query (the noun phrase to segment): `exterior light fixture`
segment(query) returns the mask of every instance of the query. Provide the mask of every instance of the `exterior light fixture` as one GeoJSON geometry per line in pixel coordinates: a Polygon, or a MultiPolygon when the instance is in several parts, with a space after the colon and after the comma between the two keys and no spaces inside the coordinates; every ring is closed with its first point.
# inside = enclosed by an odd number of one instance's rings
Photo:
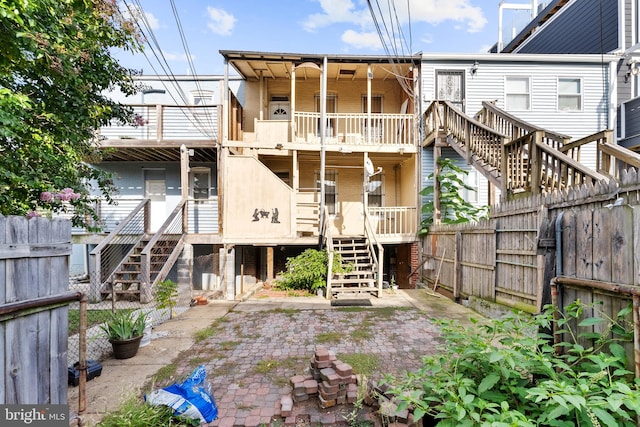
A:
{"type": "Polygon", "coordinates": [[[475,61],[470,71],[472,75],[475,75],[477,73],[479,66],[479,62],[477,61],[475,61]]]}

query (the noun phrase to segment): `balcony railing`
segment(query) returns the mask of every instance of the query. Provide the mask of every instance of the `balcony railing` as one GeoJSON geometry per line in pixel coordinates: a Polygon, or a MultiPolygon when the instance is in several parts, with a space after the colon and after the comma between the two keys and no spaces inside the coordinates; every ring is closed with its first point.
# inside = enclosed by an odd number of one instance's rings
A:
{"type": "MultiPolygon", "coordinates": [[[[187,229],[189,234],[218,234],[218,197],[213,197],[205,200],[189,200],[187,205],[188,207],[188,220],[187,229]]],[[[117,200],[117,205],[110,205],[102,200],[97,206],[97,211],[101,219],[102,229],[102,233],[110,233],[145,199],[141,198],[121,198],[117,200]]],[[[71,232],[76,235],[89,233],[84,229],[75,226],[71,232]]],[[[66,213],[66,217],[70,218],[73,213],[66,213]]]]}
{"type": "MultiPolygon", "coordinates": [[[[329,143],[342,144],[365,144],[388,145],[394,144],[405,145],[413,145],[413,127],[414,119],[412,114],[370,114],[326,113],[327,123],[325,130],[325,135],[329,143]]],[[[295,131],[294,142],[319,143],[321,134],[320,128],[321,118],[320,113],[302,112],[294,112],[295,131]]]]}
{"type": "Polygon", "coordinates": [[[218,140],[219,118],[219,106],[179,106],[157,105],[133,105],[133,110],[137,118],[135,123],[122,125],[114,121],[110,126],[105,126],[100,129],[100,137],[108,139],[131,139],[154,140],[160,141],[165,140],[218,140]]]}
{"type": "Polygon", "coordinates": [[[411,207],[396,206],[394,207],[368,207],[368,217],[372,227],[376,235],[382,237],[398,236],[402,235],[407,236],[414,236],[417,232],[417,208],[411,207]]]}

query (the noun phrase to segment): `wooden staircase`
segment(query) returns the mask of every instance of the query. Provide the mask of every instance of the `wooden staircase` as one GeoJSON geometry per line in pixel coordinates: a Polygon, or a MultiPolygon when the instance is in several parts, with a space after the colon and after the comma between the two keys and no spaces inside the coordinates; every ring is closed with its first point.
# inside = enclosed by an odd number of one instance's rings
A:
{"type": "Polygon", "coordinates": [[[376,275],[372,255],[370,252],[370,246],[365,237],[361,236],[356,236],[352,237],[333,237],[333,248],[335,253],[339,253],[342,259],[342,265],[348,268],[350,272],[340,273],[334,273],[331,281],[330,298],[341,293],[348,293],[352,294],[367,293],[380,297],[379,293],[380,291],[376,285],[376,275]]]}
{"type": "Polygon", "coordinates": [[[548,131],[520,120],[489,103],[483,103],[483,110],[476,116],[478,120],[469,117],[447,101],[434,101],[424,113],[425,133],[424,147],[435,142],[438,148],[445,142],[501,191],[503,200],[526,194],[537,194],[563,190],[578,185],[593,185],[618,174],[620,170],[640,165],[640,156],[614,144],[611,131],[603,131],[573,142],[569,136],[548,131]],[[578,161],[581,147],[591,143],[596,143],[598,164],[594,170],[585,166],[578,161]]]}
{"type": "MultiPolygon", "coordinates": [[[[101,290],[101,298],[104,300],[110,298],[116,300],[141,301],[141,293],[145,291],[145,287],[151,284],[145,283],[144,276],[142,269],[141,254],[144,249],[150,241],[150,238],[145,237],[131,250],[129,254],[113,273],[111,281],[104,284],[101,290]]],[[[173,242],[168,240],[166,241],[158,241],[154,246],[151,254],[149,278],[152,283],[165,265],[169,256],[173,250],[173,242]]]]}

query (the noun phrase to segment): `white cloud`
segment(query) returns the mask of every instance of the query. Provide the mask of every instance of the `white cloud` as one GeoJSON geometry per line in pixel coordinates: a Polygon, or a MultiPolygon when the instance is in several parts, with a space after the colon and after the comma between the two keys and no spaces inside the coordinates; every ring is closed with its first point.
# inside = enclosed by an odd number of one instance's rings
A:
{"type": "MultiPolygon", "coordinates": [[[[177,53],[179,54],[163,51],[163,55],[166,60],[169,61],[184,62],[188,62],[188,59],[186,54],[182,53],[183,54],[177,53]]],[[[190,58],[191,60],[195,60],[196,56],[192,54],[191,53],[190,58]]]]}
{"type": "Polygon", "coordinates": [[[433,34],[429,33],[425,33],[427,34],[423,34],[419,41],[424,44],[429,44],[433,43],[434,39],[433,34]]]}
{"type": "Polygon", "coordinates": [[[471,33],[481,31],[487,23],[481,8],[471,4],[471,0],[412,0],[410,4],[411,6],[411,19],[415,22],[424,22],[432,24],[439,24],[448,21],[452,21],[457,22],[460,27],[471,33]]]}
{"type": "MultiPolygon", "coordinates": [[[[383,18],[387,25],[397,25],[397,19],[401,25],[408,25],[410,15],[412,25],[421,22],[435,25],[449,21],[454,21],[459,28],[468,32],[478,32],[485,27],[487,21],[480,7],[471,5],[475,0],[409,0],[409,11],[406,2],[396,2],[396,9],[392,12],[393,18],[389,17],[389,8],[380,6],[380,10],[374,5],[374,13],[382,26],[380,11],[384,14],[383,18]]],[[[357,4],[352,0],[316,0],[319,4],[323,12],[309,15],[303,24],[304,30],[312,32],[329,25],[340,23],[352,24],[368,31],[372,28],[373,22],[367,2],[363,0],[357,0],[357,4]]]]}
{"type": "Polygon", "coordinates": [[[363,8],[357,9],[352,0],[318,0],[322,9],[322,13],[318,13],[309,15],[303,24],[303,28],[309,32],[314,32],[319,29],[337,23],[349,23],[364,26],[370,25],[372,22],[368,8],[363,8]]]}
{"type": "Polygon", "coordinates": [[[207,10],[210,19],[207,25],[208,27],[213,33],[224,36],[231,35],[236,19],[232,14],[230,14],[224,10],[218,8],[208,7],[207,10]]]}
{"type": "Polygon", "coordinates": [[[380,39],[377,33],[373,32],[357,32],[353,30],[347,30],[342,34],[341,39],[344,42],[349,45],[357,48],[374,49],[381,49],[382,47],[380,39]]]}
{"type": "Polygon", "coordinates": [[[147,21],[150,28],[150,29],[155,30],[160,28],[159,21],[153,14],[149,12],[145,12],[146,21],[147,21]]]}

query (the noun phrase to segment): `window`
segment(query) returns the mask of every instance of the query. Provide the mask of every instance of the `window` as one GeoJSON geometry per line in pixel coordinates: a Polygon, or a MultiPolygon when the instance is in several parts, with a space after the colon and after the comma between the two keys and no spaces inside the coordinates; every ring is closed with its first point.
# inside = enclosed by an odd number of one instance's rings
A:
{"type": "Polygon", "coordinates": [[[382,207],[384,194],[383,187],[383,174],[378,174],[370,177],[369,182],[367,188],[367,203],[368,207],[382,207]]]}
{"type": "Polygon", "coordinates": [[[209,199],[210,187],[210,169],[201,167],[195,167],[191,169],[192,177],[192,195],[195,200],[204,200],[209,199]]]}
{"type": "Polygon", "coordinates": [[[478,186],[478,178],[476,169],[472,169],[468,170],[468,174],[464,176],[463,181],[469,188],[463,188],[462,191],[461,197],[466,201],[473,204],[477,204],[479,199],[478,194],[479,187],[478,186]]]}
{"type": "Polygon", "coordinates": [[[582,86],[580,78],[560,78],[558,81],[558,111],[582,111],[582,86]]]}
{"type": "MultiPolygon", "coordinates": [[[[336,215],[337,211],[337,171],[333,170],[325,170],[325,204],[329,215],[336,215]]],[[[315,175],[316,188],[319,192],[321,188],[320,171],[316,171],[315,175]]]]}
{"type": "Polygon", "coordinates": [[[193,125],[198,128],[205,128],[213,126],[213,119],[211,116],[213,110],[204,107],[213,105],[213,92],[209,91],[198,91],[196,92],[192,92],[191,95],[193,106],[198,107],[192,109],[193,125]]]}
{"type": "MultiPolygon", "coordinates": [[[[379,94],[372,94],[371,99],[371,113],[383,113],[382,105],[383,107],[383,96],[379,94]]],[[[367,114],[367,96],[363,94],[362,99],[362,112],[367,114]]]]}
{"type": "Polygon", "coordinates": [[[506,103],[506,110],[510,111],[527,110],[531,109],[530,79],[527,77],[507,77],[506,82],[506,91],[505,95],[506,103]]]}

